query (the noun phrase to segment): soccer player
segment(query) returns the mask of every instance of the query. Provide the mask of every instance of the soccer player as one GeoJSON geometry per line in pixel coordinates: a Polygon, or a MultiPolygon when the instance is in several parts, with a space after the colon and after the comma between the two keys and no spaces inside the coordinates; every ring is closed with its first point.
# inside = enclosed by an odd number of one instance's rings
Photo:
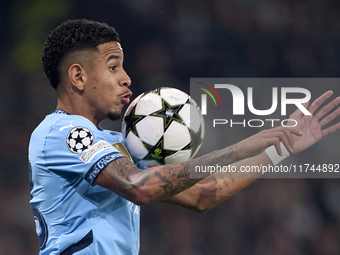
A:
{"type": "Polygon", "coordinates": [[[330,111],[340,102],[339,97],[316,112],[320,105],[331,96],[332,92],[327,92],[310,105],[304,104],[314,116],[304,116],[298,109],[290,118],[296,119],[300,125],[296,128],[279,127],[262,131],[236,144],[223,149],[186,162],[154,167],[144,170],[137,168],[126,151],[121,133],[104,130],[100,127],[100,122],[107,118],[114,120],[119,119],[123,105],[129,103],[131,92],[129,88],[131,81],[123,68],[123,52],[117,32],[106,24],[85,20],[71,20],[59,25],[47,38],[42,58],[44,71],[58,96],[57,107],[41,123],[32,134],[29,147],[31,205],[32,205],[40,247],[40,254],[75,254],[79,255],[90,254],[125,254],[139,254],[139,222],[140,210],[139,205],[157,201],[172,203],[199,212],[204,212],[222,202],[258,178],[260,173],[231,181],[232,176],[228,174],[206,179],[211,173],[198,173],[193,179],[190,175],[190,164],[203,166],[233,164],[238,167],[242,165],[272,164],[286,156],[297,153],[309,147],[326,135],[340,129],[339,123],[321,131],[321,128],[340,114],[340,110],[330,111]]]}

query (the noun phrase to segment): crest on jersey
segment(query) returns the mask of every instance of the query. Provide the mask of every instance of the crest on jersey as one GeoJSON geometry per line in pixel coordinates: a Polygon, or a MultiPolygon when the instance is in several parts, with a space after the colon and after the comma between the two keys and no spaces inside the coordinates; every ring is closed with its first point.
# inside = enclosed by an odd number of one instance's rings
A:
{"type": "Polygon", "coordinates": [[[118,142],[111,145],[114,147],[121,153],[131,161],[131,157],[129,153],[125,147],[121,142],[118,142]]]}
{"type": "Polygon", "coordinates": [[[94,139],[93,133],[88,129],[83,127],[75,127],[69,131],[66,142],[68,147],[70,151],[77,154],[82,152],[89,148],[93,143],[94,139]]]}

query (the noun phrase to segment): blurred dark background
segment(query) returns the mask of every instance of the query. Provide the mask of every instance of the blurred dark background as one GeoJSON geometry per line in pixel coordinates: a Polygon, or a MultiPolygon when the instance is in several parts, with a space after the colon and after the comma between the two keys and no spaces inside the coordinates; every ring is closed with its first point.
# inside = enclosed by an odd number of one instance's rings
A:
{"type": "MultiPolygon", "coordinates": [[[[132,80],[132,89],[135,96],[146,90],[162,86],[177,87],[189,93],[190,77],[338,77],[340,73],[340,2],[336,0],[208,0],[96,0],[35,0],[17,1],[1,0],[0,5],[0,103],[1,161],[0,182],[0,255],[38,255],[38,246],[33,217],[29,203],[27,159],[27,148],[30,134],[39,123],[56,105],[56,95],[42,72],[40,57],[45,39],[52,29],[66,19],[85,18],[105,22],[117,29],[120,34],[125,56],[125,68],[132,80]]],[[[176,255],[225,254],[274,255],[289,254],[333,255],[340,254],[340,181],[336,179],[261,179],[226,202],[204,215],[199,215],[170,205],[156,204],[141,206],[141,255],[152,254],[176,255]]],[[[339,131],[303,155],[304,160],[319,158],[327,163],[329,159],[339,161],[339,131]]],[[[105,122],[105,127],[120,130],[120,124],[105,122]]],[[[211,142],[204,146],[205,151],[214,147],[211,142]]],[[[236,137],[241,139],[247,137],[243,134],[236,137]]]]}

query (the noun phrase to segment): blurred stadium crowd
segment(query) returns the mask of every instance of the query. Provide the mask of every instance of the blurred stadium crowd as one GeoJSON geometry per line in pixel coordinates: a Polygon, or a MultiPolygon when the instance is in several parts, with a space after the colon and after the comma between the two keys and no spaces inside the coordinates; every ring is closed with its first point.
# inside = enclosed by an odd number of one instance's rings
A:
{"type": "MultiPolygon", "coordinates": [[[[38,254],[37,239],[29,199],[27,160],[27,147],[30,134],[36,126],[56,105],[56,95],[41,71],[40,56],[45,38],[56,25],[69,18],[86,18],[106,22],[117,29],[121,36],[125,57],[125,68],[132,80],[132,90],[135,96],[148,89],[163,86],[177,87],[189,93],[189,77],[338,77],[340,73],[340,2],[335,0],[234,0],[230,1],[214,0],[142,0],[56,1],[2,1],[0,5],[1,22],[0,97],[1,168],[0,175],[0,255],[38,254]]],[[[340,254],[340,181],[336,179],[269,179],[259,180],[226,202],[204,215],[200,215],[169,205],[155,204],[143,206],[141,212],[141,254],[188,255],[212,254],[287,255],[331,255],[340,254]]],[[[311,148],[308,152],[294,157],[293,162],[319,159],[324,162],[339,161],[339,132],[318,146],[311,148]]],[[[104,122],[106,128],[119,130],[121,125],[104,122]]],[[[206,141],[204,150],[215,149],[213,142],[206,141]]],[[[239,141],[250,134],[239,134],[239,141]]]]}

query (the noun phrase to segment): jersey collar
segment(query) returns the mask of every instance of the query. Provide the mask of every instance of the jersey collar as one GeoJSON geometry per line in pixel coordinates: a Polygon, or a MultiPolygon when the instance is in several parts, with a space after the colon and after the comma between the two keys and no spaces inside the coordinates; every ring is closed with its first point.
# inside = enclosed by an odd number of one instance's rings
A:
{"type": "MultiPolygon", "coordinates": [[[[51,110],[50,114],[59,114],[72,115],[67,112],[63,110],[59,109],[56,109],[52,111],[51,110]]],[[[96,126],[98,130],[103,131],[105,131],[99,126],[100,125],[96,126]]]]}
{"type": "Polygon", "coordinates": [[[59,109],[56,109],[52,111],[51,110],[50,114],[62,114],[71,115],[69,113],[63,110],[59,109]]]}

